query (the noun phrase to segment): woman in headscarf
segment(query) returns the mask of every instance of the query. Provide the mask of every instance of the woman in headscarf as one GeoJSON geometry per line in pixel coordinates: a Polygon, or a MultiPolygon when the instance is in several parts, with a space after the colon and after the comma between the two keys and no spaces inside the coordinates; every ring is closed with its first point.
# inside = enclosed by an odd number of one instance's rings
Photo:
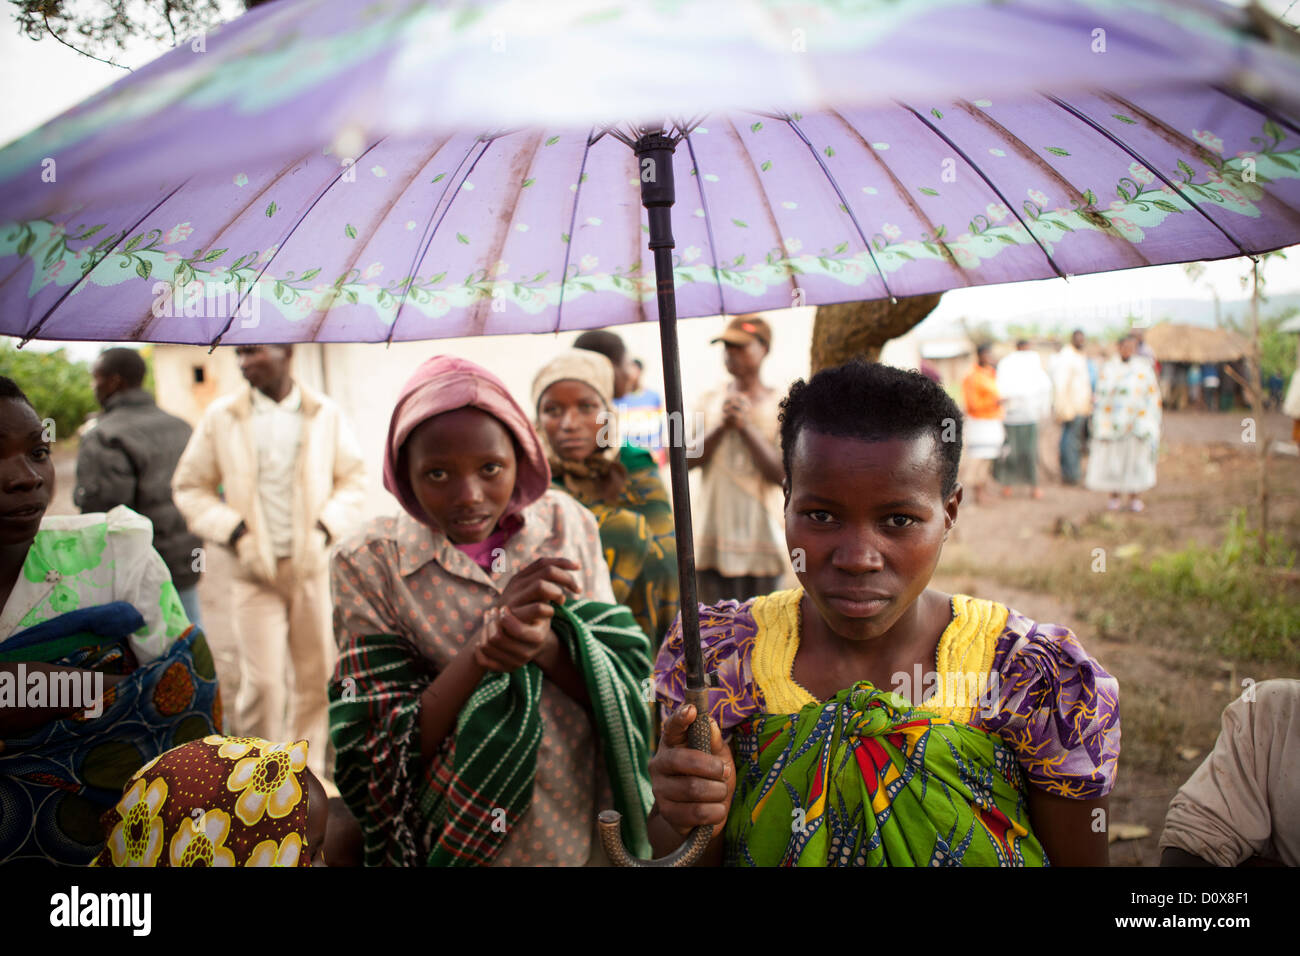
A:
{"type": "Polygon", "coordinates": [[[0,864],[27,859],[84,866],[103,848],[100,816],[117,800],[127,779],[141,764],[172,746],[214,732],[221,721],[213,660],[201,633],[189,623],[166,566],[153,547],[151,523],[126,507],[74,516],[46,516],[56,481],[46,426],[16,382],[0,376],[0,809],[0,864]]]}
{"type": "MultiPolygon", "coordinates": [[[[333,558],[332,580],[340,658],[331,687],[331,733],[337,749],[336,779],[342,795],[362,825],[367,865],[583,865],[593,861],[595,811],[604,806],[648,807],[648,716],[641,694],[650,670],[650,645],[626,608],[615,606],[594,517],[573,498],[549,487],[551,478],[539,437],[498,378],[471,362],[442,355],[425,362],[406,383],[394,408],[385,449],[384,482],[406,512],[396,518],[379,518],[338,549],[333,558]]],[[[643,816],[624,836],[648,850],[643,816]]]]}
{"type": "Polygon", "coordinates": [[[674,519],[669,498],[650,452],[620,443],[613,397],[614,368],[604,355],[577,349],[560,354],[537,373],[532,386],[532,399],[539,432],[553,478],[553,485],[568,492],[595,515],[616,601],[628,606],[657,648],[678,611],[678,576],[674,519]]]}
{"type": "Polygon", "coordinates": [[[1128,494],[1128,508],[1137,513],[1145,509],[1139,494],[1155,486],[1162,413],[1161,397],[1157,375],[1151,363],[1139,353],[1139,340],[1131,333],[1120,340],[1117,355],[1103,367],[1095,392],[1090,458],[1084,484],[1091,490],[1109,492],[1108,510],[1120,510],[1122,493],[1128,494]]]}

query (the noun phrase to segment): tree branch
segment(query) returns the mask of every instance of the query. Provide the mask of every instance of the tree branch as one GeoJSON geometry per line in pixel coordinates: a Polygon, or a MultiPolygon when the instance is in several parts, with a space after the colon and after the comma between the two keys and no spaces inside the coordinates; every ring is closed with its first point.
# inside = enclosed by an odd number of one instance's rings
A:
{"type": "Polygon", "coordinates": [[[107,59],[102,58],[89,53],[69,43],[57,34],[49,23],[47,14],[42,13],[42,17],[47,31],[55,40],[82,55],[102,63],[128,71],[132,72],[131,68],[107,59]]]}

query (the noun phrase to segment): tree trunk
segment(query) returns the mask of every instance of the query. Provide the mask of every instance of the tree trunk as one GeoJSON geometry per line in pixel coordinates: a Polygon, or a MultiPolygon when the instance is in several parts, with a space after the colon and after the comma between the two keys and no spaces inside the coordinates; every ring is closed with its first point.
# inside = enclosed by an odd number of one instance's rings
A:
{"type": "Polygon", "coordinates": [[[815,318],[811,351],[811,373],[858,358],[873,362],[879,360],[882,347],[888,340],[903,335],[929,315],[938,304],[941,293],[898,298],[896,305],[885,299],[818,306],[815,318]]]}

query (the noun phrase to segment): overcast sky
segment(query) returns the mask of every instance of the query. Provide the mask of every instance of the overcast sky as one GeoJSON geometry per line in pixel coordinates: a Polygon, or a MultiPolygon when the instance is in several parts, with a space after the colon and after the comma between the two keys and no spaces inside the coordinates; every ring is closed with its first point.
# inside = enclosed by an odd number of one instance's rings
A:
{"type": "MultiPolygon", "coordinates": [[[[1104,309],[1117,303],[1138,303],[1146,299],[1175,298],[1212,299],[1211,287],[1226,301],[1243,295],[1239,277],[1250,269],[1246,260],[1226,260],[1209,264],[1200,283],[1191,282],[1180,265],[1164,266],[1072,278],[1068,283],[1059,279],[959,290],[946,294],[934,318],[940,320],[966,315],[977,321],[985,317],[1040,312],[1046,325],[1079,310],[1104,309]]],[[[128,74],[125,70],[89,59],[49,38],[36,42],[20,34],[6,2],[0,20],[0,143],[8,143],[128,74]]],[[[1268,268],[1268,288],[1271,293],[1300,292],[1300,246],[1289,249],[1287,261],[1273,261],[1268,268]]],[[[139,43],[111,59],[136,68],[166,51],[165,47],[139,43]]],[[[1265,0],[1265,5],[1292,23],[1300,22],[1300,0],[1265,0]]],[[[77,357],[94,356],[101,346],[84,343],[73,348],[77,357]]],[[[232,11],[239,6],[234,0],[226,0],[232,11]]]]}

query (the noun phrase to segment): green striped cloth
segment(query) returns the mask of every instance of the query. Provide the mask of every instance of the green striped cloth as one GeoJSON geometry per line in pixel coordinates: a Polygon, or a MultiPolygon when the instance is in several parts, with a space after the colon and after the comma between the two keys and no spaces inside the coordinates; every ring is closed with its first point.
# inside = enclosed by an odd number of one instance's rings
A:
{"type": "MultiPolygon", "coordinates": [[[[540,698],[543,674],[532,662],[510,674],[487,674],[461,710],[455,730],[427,768],[420,757],[418,735],[419,699],[435,672],[409,641],[391,634],[355,638],[343,651],[330,690],[331,734],[337,751],[336,780],[345,801],[363,826],[366,865],[484,866],[492,862],[514,825],[529,809],[542,729],[540,698]]],[[[623,814],[624,840],[633,853],[649,855],[646,821],[652,801],[648,775],[650,717],[640,691],[651,670],[650,642],[626,607],[582,600],[557,607],[552,626],[585,681],[617,808],[623,814]]]]}

